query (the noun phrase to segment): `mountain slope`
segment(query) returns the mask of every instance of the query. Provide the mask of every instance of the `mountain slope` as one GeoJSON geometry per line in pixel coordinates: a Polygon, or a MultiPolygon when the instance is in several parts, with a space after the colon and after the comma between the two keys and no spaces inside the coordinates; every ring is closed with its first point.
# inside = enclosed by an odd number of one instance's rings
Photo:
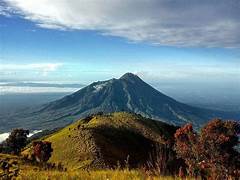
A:
{"type": "Polygon", "coordinates": [[[165,123],[144,118],[139,115],[123,112],[109,114],[90,116],[90,117],[80,120],[45,138],[45,140],[51,142],[54,150],[50,162],[58,163],[60,162],[69,169],[90,168],[98,169],[116,167],[119,162],[122,166],[128,158],[130,167],[136,167],[145,163],[149,157],[149,154],[152,150],[154,144],[159,143],[163,145],[173,141],[173,135],[176,129],[176,127],[169,125],[165,123]]]}
{"type": "Polygon", "coordinates": [[[42,129],[60,127],[71,123],[75,120],[99,112],[109,113],[119,111],[127,111],[137,113],[143,116],[162,121],[176,125],[181,125],[189,122],[193,123],[195,127],[198,127],[210,119],[216,117],[240,119],[240,116],[234,116],[222,112],[197,108],[181,103],[161,93],[143,81],[137,76],[128,72],[119,79],[113,79],[106,81],[95,82],[84,88],[74,93],[56,101],[44,105],[36,109],[36,108],[25,112],[21,112],[13,117],[8,121],[4,122],[10,126],[30,128],[38,128],[42,129]],[[21,122],[18,124],[15,122],[21,122]]]}

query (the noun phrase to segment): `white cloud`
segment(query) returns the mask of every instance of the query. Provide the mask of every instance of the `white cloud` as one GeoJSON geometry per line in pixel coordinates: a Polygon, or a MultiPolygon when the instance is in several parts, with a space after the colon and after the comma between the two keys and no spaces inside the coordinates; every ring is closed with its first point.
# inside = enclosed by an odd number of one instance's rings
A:
{"type": "Polygon", "coordinates": [[[38,93],[72,93],[80,89],[81,88],[67,88],[69,87],[64,88],[48,87],[35,87],[17,86],[1,86],[0,84],[0,95],[13,94],[26,94],[33,93],[31,94],[38,93]]]}
{"type": "Polygon", "coordinates": [[[0,143],[1,143],[7,139],[10,134],[11,133],[3,133],[1,134],[0,135],[0,143]]]}
{"type": "Polygon", "coordinates": [[[32,64],[0,64],[0,70],[1,72],[5,72],[5,74],[10,74],[19,71],[32,71],[37,72],[43,75],[44,76],[48,75],[49,72],[51,72],[55,71],[64,64],[58,63],[34,63],[32,64]]]}
{"type": "Polygon", "coordinates": [[[165,64],[162,66],[157,64],[151,65],[145,64],[145,67],[143,71],[141,67],[139,71],[135,71],[135,75],[136,74],[142,78],[147,81],[154,82],[166,81],[171,82],[184,82],[182,81],[188,82],[193,81],[200,82],[204,81],[205,82],[220,82],[224,83],[228,81],[231,82],[235,82],[239,84],[240,80],[240,74],[239,67],[236,63],[236,66],[229,65],[225,64],[221,64],[215,65],[217,64],[207,65],[200,65],[184,64],[180,65],[174,64],[165,64]]]}
{"type": "Polygon", "coordinates": [[[14,13],[12,12],[10,7],[4,6],[5,4],[4,5],[1,1],[0,3],[0,15],[1,15],[5,16],[10,17],[10,13],[14,13]]]}
{"type": "Polygon", "coordinates": [[[240,47],[240,2],[237,0],[222,0],[214,1],[204,0],[200,1],[178,0],[173,0],[169,1],[163,0],[70,0],[43,0],[39,1],[33,0],[3,0],[7,3],[7,7],[12,9],[23,15],[25,18],[36,22],[38,26],[45,28],[58,29],[95,30],[99,31],[103,34],[123,37],[133,41],[145,41],[151,43],[160,45],[181,46],[225,47],[240,47]]]}
{"type": "MultiPolygon", "coordinates": [[[[0,134],[0,143],[1,143],[7,139],[9,137],[10,133],[9,131],[8,133],[4,133],[0,134]]],[[[42,132],[42,130],[34,130],[33,132],[29,133],[28,137],[30,137],[34,135],[35,134],[42,132]]]]}

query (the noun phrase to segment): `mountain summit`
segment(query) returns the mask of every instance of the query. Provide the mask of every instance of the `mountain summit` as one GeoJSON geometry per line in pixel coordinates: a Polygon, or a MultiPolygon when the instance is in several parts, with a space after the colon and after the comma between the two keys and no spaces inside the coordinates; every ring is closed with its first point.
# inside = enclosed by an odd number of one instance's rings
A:
{"type": "Polygon", "coordinates": [[[120,79],[131,80],[141,80],[138,76],[132,73],[125,73],[124,75],[120,77],[120,79]]]}
{"type": "Polygon", "coordinates": [[[12,128],[14,127],[35,128],[43,129],[61,127],[71,123],[77,119],[101,112],[105,113],[120,112],[118,111],[133,112],[139,114],[145,117],[163,121],[175,125],[180,125],[191,122],[197,127],[211,118],[219,117],[223,117],[223,113],[194,107],[181,103],[165,95],[146,83],[137,76],[131,73],[126,73],[121,78],[95,82],[70,95],[44,105],[37,109],[29,110],[28,112],[22,113],[10,118],[12,123],[8,125],[12,128]],[[15,122],[21,122],[18,124],[15,122]]]}
{"type": "MultiPolygon", "coordinates": [[[[92,114],[100,112],[109,113],[119,111],[127,111],[137,113],[142,115],[146,117],[153,118],[168,122],[175,124],[183,124],[183,122],[188,122],[192,120],[189,116],[189,113],[186,113],[191,107],[186,106],[163,94],[158,91],[140,79],[138,76],[131,73],[125,73],[121,78],[117,79],[113,79],[106,81],[101,81],[93,83],[71,95],[65,97],[61,99],[48,104],[40,112],[46,112],[46,111],[54,113],[57,111],[70,113],[72,117],[73,116],[83,117],[92,114]]],[[[195,119],[199,117],[196,116],[195,119]]]]}

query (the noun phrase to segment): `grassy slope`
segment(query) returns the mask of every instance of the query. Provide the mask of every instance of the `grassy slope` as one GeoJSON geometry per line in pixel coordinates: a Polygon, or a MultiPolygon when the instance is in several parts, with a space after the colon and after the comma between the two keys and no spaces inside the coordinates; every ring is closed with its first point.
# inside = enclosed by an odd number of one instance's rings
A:
{"type": "MultiPolygon", "coordinates": [[[[126,153],[129,152],[128,147],[122,147],[125,143],[129,142],[128,146],[133,146],[129,148],[141,146],[140,141],[148,141],[165,143],[165,142],[174,132],[175,128],[164,123],[150,120],[137,115],[121,112],[108,115],[99,115],[95,116],[90,119],[80,120],[44,139],[51,142],[54,150],[50,162],[56,163],[60,162],[69,169],[77,169],[91,166],[95,168],[103,167],[106,163],[102,160],[107,158],[110,163],[115,159],[110,159],[110,156],[114,158],[126,158],[126,153]],[[104,159],[100,157],[104,155],[104,159]]],[[[136,149],[130,149],[131,151],[136,149]]]]}
{"type": "MultiPolygon", "coordinates": [[[[168,177],[164,176],[158,177],[148,176],[144,173],[142,171],[136,170],[108,170],[86,171],[81,170],[75,171],[69,171],[65,172],[45,170],[39,170],[37,166],[35,166],[28,164],[24,163],[24,162],[21,157],[11,155],[1,154],[0,155],[0,160],[4,160],[8,159],[8,163],[9,162],[17,161],[19,165],[20,169],[20,173],[17,179],[22,180],[44,180],[48,179],[55,180],[104,180],[108,179],[111,180],[144,180],[142,179],[149,180],[172,180],[177,179],[179,178],[172,177],[168,177]]],[[[1,171],[0,169],[0,173],[1,175],[1,171]]]]}
{"type": "MultiPolygon", "coordinates": [[[[52,143],[54,151],[50,160],[48,161],[56,163],[61,162],[68,168],[67,172],[37,170],[37,166],[32,166],[23,162],[20,157],[0,154],[0,159],[4,159],[8,158],[12,160],[17,160],[20,166],[20,174],[19,179],[40,179],[38,180],[47,179],[82,179],[86,180],[95,179],[102,180],[109,179],[113,180],[144,179],[162,180],[160,179],[178,179],[173,177],[150,177],[141,171],[139,170],[89,170],[91,171],[78,170],[94,163],[97,164],[96,157],[101,153],[105,152],[110,154],[110,156],[115,156],[119,153],[117,144],[125,143],[125,140],[134,143],[138,140],[134,133],[138,133],[148,140],[163,143],[172,136],[175,130],[175,127],[159,122],[150,120],[134,114],[121,112],[119,113],[115,113],[108,115],[98,115],[88,119],[80,120],[54,133],[42,139],[53,142],[52,143]],[[115,132],[120,129],[124,131],[115,132]],[[130,132],[135,132],[132,134],[128,132],[130,132]]],[[[28,148],[25,152],[26,154],[29,150],[28,148]]]]}
{"type": "MultiPolygon", "coordinates": [[[[18,167],[20,174],[26,174],[26,172],[30,172],[40,168],[37,167],[37,166],[27,163],[23,160],[23,157],[13,155],[5,154],[0,154],[0,162],[3,161],[7,162],[12,165],[15,162],[17,162],[17,166],[14,167],[10,167],[9,171],[10,170],[11,172],[14,168],[18,167]]],[[[1,176],[3,172],[3,171],[0,167],[0,178],[1,180],[1,176]]]]}
{"type": "MultiPolygon", "coordinates": [[[[134,170],[128,171],[130,170],[101,170],[97,171],[81,171],[67,172],[47,171],[38,171],[40,172],[32,171],[27,171],[23,174],[20,175],[19,179],[30,180],[34,178],[34,180],[44,180],[48,179],[55,180],[180,180],[181,178],[176,177],[164,176],[160,176],[156,177],[152,176],[148,176],[141,172],[141,171],[134,170]]],[[[191,178],[186,178],[186,180],[194,180],[191,178]]]]}

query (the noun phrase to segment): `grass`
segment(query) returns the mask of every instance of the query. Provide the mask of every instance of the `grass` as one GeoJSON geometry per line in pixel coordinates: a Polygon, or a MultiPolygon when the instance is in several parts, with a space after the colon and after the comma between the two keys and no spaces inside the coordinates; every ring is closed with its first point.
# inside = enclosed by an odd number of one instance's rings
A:
{"type": "Polygon", "coordinates": [[[35,171],[31,170],[31,171],[22,172],[18,178],[18,179],[31,180],[32,180],[34,176],[34,180],[49,180],[47,179],[55,180],[176,180],[180,178],[167,176],[155,177],[150,177],[145,175],[139,171],[135,170],[109,170],[89,171],[76,171],[68,172],[48,171],[35,171]]]}
{"type": "MultiPolygon", "coordinates": [[[[0,154],[0,160],[7,159],[8,159],[8,162],[15,161],[17,161],[19,165],[20,169],[18,177],[15,179],[22,180],[76,180],[175,180],[180,179],[176,177],[164,176],[158,177],[150,176],[146,175],[143,171],[135,169],[136,170],[126,170],[128,169],[122,170],[118,169],[114,170],[76,170],[59,171],[55,170],[42,170],[40,169],[36,166],[29,164],[25,163],[22,157],[4,154],[0,154]]],[[[1,175],[1,171],[0,169],[0,173],[1,175]]]]}
{"type": "MultiPolygon", "coordinates": [[[[117,169],[113,170],[109,169],[102,170],[95,170],[101,168],[101,163],[99,167],[91,166],[96,159],[102,162],[100,157],[104,156],[104,160],[112,161],[112,158],[119,159],[126,156],[122,153],[125,152],[125,144],[128,148],[130,147],[134,150],[135,144],[138,148],[136,154],[141,151],[145,154],[147,153],[147,149],[142,150],[140,145],[145,144],[140,140],[156,141],[154,142],[164,143],[166,139],[170,138],[175,130],[173,126],[168,125],[164,123],[153,121],[134,114],[123,112],[120,112],[107,115],[97,115],[85,120],[80,120],[42,139],[52,142],[52,146],[54,150],[50,159],[48,162],[55,163],[62,163],[68,170],[63,172],[55,170],[44,170],[22,164],[18,179],[41,180],[49,179],[54,180],[62,179],[71,180],[141,180],[173,180],[179,178],[163,176],[159,177],[147,176],[145,172],[138,169],[132,170],[123,170],[117,169]],[[101,152],[100,156],[96,155],[96,151],[101,152]],[[138,144],[140,141],[142,144],[138,144]]],[[[22,154],[29,153],[30,149],[28,148],[22,154]]]]}
{"type": "MultiPolygon", "coordinates": [[[[25,163],[23,159],[20,157],[11,155],[1,154],[0,155],[0,160],[7,159],[8,159],[8,162],[15,161],[17,161],[19,165],[20,169],[18,177],[15,179],[22,180],[76,180],[176,180],[180,178],[167,176],[156,177],[152,176],[148,176],[142,171],[135,169],[137,170],[126,170],[128,169],[122,170],[118,169],[114,170],[89,170],[91,171],[83,170],[69,170],[65,171],[49,170],[42,170],[37,167],[39,166],[35,166],[30,164],[25,163]]],[[[1,175],[1,171],[0,169],[0,173],[1,175]]]]}
{"type": "MultiPolygon", "coordinates": [[[[104,162],[99,160],[97,165],[95,160],[100,151],[100,153],[106,154],[116,159],[120,157],[117,156],[128,156],[120,152],[121,148],[115,142],[121,142],[118,144],[125,144],[125,140],[126,141],[133,143],[133,144],[139,142],[135,135],[124,133],[134,131],[141,135],[142,137],[152,141],[164,143],[164,139],[168,139],[173,132],[174,128],[171,126],[164,123],[153,121],[134,114],[123,112],[118,112],[107,115],[96,115],[91,118],[87,120],[80,120],[58,131],[51,135],[47,136],[44,140],[52,142],[52,146],[54,150],[50,159],[49,162],[54,163],[61,163],[69,169],[77,170],[91,167],[95,168],[99,168],[104,162]],[[100,131],[96,131],[100,128],[104,128],[100,131]],[[125,129],[125,131],[121,130],[125,129]]],[[[23,154],[29,152],[28,148],[23,154]]]]}

